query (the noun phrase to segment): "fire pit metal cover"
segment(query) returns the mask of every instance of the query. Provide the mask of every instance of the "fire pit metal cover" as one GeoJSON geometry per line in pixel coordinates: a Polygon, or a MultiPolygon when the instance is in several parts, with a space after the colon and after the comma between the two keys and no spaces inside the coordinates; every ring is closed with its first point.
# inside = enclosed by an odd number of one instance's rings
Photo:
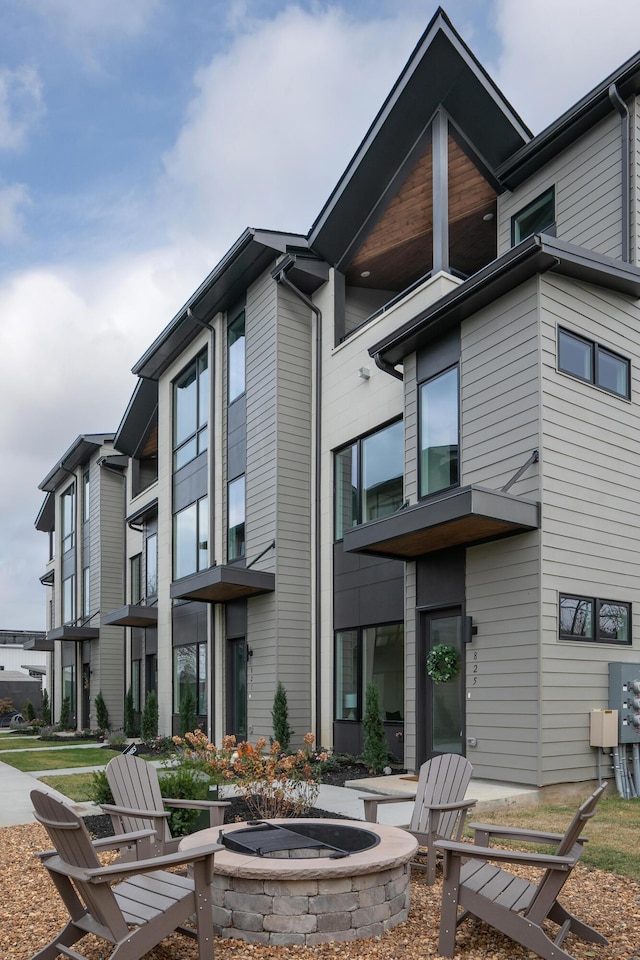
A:
{"type": "Polygon", "coordinates": [[[380,842],[379,836],[369,830],[349,825],[315,823],[311,822],[284,824],[262,821],[249,821],[249,826],[228,832],[220,831],[219,840],[227,849],[242,853],[261,857],[281,854],[289,851],[299,856],[305,855],[301,851],[307,851],[308,856],[329,856],[333,858],[346,857],[353,853],[369,849],[380,842]]]}

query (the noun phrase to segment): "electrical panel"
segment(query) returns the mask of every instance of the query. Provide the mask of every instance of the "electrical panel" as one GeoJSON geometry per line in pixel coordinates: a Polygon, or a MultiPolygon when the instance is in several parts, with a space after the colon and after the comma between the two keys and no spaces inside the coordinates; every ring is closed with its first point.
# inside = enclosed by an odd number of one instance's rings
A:
{"type": "Polygon", "coordinates": [[[618,740],[619,744],[640,743],[640,664],[628,663],[609,663],[609,708],[618,711],[618,740]]]}

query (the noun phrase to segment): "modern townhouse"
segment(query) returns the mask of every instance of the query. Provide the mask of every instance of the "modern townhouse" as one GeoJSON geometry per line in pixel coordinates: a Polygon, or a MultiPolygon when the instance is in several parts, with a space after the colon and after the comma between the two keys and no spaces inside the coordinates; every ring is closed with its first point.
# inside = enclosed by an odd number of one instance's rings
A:
{"type": "Polygon", "coordinates": [[[125,472],[128,459],[114,450],[112,434],[89,434],[78,437],[38,486],[46,495],[36,522],[37,529],[48,534],[49,548],[45,574],[40,578],[47,591],[47,629],[43,643],[35,649],[48,649],[53,673],[49,680],[49,691],[54,718],[59,718],[64,699],[68,698],[71,722],[79,728],[96,728],[95,698],[101,691],[114,727],[123,726],[123,678],[126,668],[122,630],[101,623],[101,614],[122,603],[124,580],[123,562],[124,548],[125,472]]]}
{"type": "MultiPolygon", "coordinates": [[[[138,709],[151,689],[158,690],[162,732],[176,731],[180,704],[187,690],[195,694],[201,723],[213,738],[269,736],[275,685],[284,682],[296,741],[312,729],[321,744],[359,753],[366,686],[377,686],[391,753],[411,771],[439,751],[468,753],[476,776],[542,787],[594,778],[600,759],[589,729],[592,711],[620,707],[615,740],[640,750],[640,638],[639,463],[640,291],[638,228],[640,55],[634,57],[535,138],[439,9],[307,237],[248,229],[134,366],[137,386],[112,444],[126,459],[126,591],[109,608],[100,597],[100,629],[119,629],[127,676],[138,709]],[[435,682],[426,671],[427,656],[440,643],[457,651],[460,668],[449,682],[435,682]]],[[[63,477],[54,471],[44,489],[63,492],[63,477]]]]}

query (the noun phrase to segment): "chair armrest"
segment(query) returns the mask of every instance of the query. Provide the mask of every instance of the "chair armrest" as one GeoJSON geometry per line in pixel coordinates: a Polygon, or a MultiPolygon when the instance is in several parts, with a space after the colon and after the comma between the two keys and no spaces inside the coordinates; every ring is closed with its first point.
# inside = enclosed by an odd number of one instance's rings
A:
{"type": "Polygon", "coordinates": [[[156,831],[153,829],[143,829],[145,830],[133,831],[130,833],[92,840],[92,844],[96,850],[100,852],[111,849],[118,849],[124,846],[129,846],[139,840],[156,836],[156,831]]]}
{"type": "Polygon", "coordinates": [[[112,804],[101,804],[101,809],[106,813],[135,817],[141,819],[167,819],[170,814],[166,811],[142,810],[138,808],[130,808],[112,804]]]}
{"type": "Polygon", "coordinates": [[[466,800],[441,804],[428,804],[426,809],[442,812],[444,812],[456,810],[469,809],[475,805],[478,802],[475,798],[466,800]]]}
{"type": "Polygon", "coordinates": [[[81,871],[85,880],[92,883],[99,883],[109,880],[123,879],[129,876],[147,872],[151,872],[198,861],[211,857],[217,852],[225,848],[219,843],[212,843],[203,846],[150,859],[121,864],[117,863],[104,867],[92,868],[81,871]]]}
{"type": "Polygon", "coordinates": [[[449,856],[465,859],[478,859],[542,867],[555,867],[562,870],[569,870],[576,864],[576,856],[560,856],[524,851],[515,851],[489,847],[483,847],[478,845],[445,840],[435,840],[434,847],[449,856]]]}
{"type": "Polygon", "coordinates": [[[481,844],[488,846],[489,840],[493,837],[542,843],[553,843],[557,844],[563,839],[564,835],[523,828],[498,825],[499,824],[477,823],[467,823],[467,827],[482,837],[481,844]]]}
{"type": "Polygon", "coordinates": [[[164,803],[172,807],[177,807],[187,809],[191,809],[208,810],[212,808],[229,807],[230,801],[189,800],[169,798],[163,798],[164,803]]]}

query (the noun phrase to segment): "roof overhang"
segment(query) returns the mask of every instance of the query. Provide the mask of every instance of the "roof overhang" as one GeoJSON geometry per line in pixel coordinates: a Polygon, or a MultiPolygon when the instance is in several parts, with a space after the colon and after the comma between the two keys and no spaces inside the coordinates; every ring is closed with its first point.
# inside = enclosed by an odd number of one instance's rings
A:
{"type": "Polygon", "coordinates": [[[41,532],[50,532],[54,530],[55,524],[55,498],[52,492],[48,492],[41,507],[35,522],[35,528],[41,532]]]}
{"type": "Polygon", "coordinates": [[[638,52],[550,125],[507,159],[496,171],[501,183],[511,191],[552,160],[556,156],[616,109],[609,96],[609,89],[614,84],[621,99],[627,101],[640,92],[640,54],[638,52]]]}
{"type": "Polygon", "coordinates": [[[154,419],[157,415],[158,399],[158,385],[156,380],[140,379],[136,386],[115,436],[114,446],[118,451],[131,457],[135,457],[138,453],[140,446],[145,440],[154,419]]]}
{"type": "Polygon", "coordinates": [[[534,235],[511,249],[387,336],[369,348],[369,354],[393,365],[401,363],[405,357],[431,342],[472,315],[536,275],[551,271],[581,281],[612,290],[635,299],[640,298],[640,268],[628,263],[604,256],[546,235],[534,235]]]}
{"type": "Polygon", "coordinates": [[[102,616],[102,625],[109,625],[135,627],[152,627],[157,625],[158,615],[157,607],[148,606],[133,604],[129,604],[110,612],[102,616]]]}
{"type": "Polygon", "coordinates": [[[493,171],[533,136],[453,27],[445,13],[439,9],[423,34],[405,67],[347,168],[311,229],[309,239],[311,247],[330,263],[341,267],[380,199],[384,198],[419,142],[424,141],[436,111],[442,107],[482,159],[488,170],[493,171]]]}
{"type": "Polygon", "coordinates": [[[219,312],[226,310],[235,305],[244,294],[248,286],[279,256],[291,249],[309,250],[307,240],[303,236],[248,228],[240,237],[132,369],[133,374],[156,381],[163,372],[202,331],[204,325],[219,312]]]}
{"type": "Polygon", "coordinates": [[[146,517],[153,513],[157,512],[158,506],[158,497],[156,497],[151,500],[136,509],[136,510],[126,517],[126,523],[131,526],[134,526],[143,522],[146,517]]]}
{"type": "Polygon", "coordinates": [[[57,489],[79,465],[88,461],[92,454],[98,451],[105,442],[112,442],[114,438],[114,433],[103,434],[82,435],[78,437],[51,471],[47,475],[39,485],[39,489],[51,492],[57,489]]]}
{"type": "Polygon", "coordinates": [[[42,585],[52,585],[55,581],[55,572],[54,568],[51,568],[42,575],[39,579],[42,585]]]}
{"type": "Polygon", "coordinates": [[[98,639],[100,634],[99,629],[86,626],[76,626],[67,625],[55,628],[47,632],[46,639],[53,642],[58,641],[66,641],[79,642],[89,640],[98,639]]]}
{"type": "Polygon", "coordinates": [[[452,547],[469,546],[535,530],[540,527],[540,505],[502,492],[472,485],[457,489],[440,497],[397,512],[391,516],[355,527],[345,533],[343,543],[346,552],[398,559],[413,560],[423,555],[452,547]]]}
{"type": "Polygon", "coordinates": [[[215,603],[222,603],[232,600],[251,597],[275,591],[275,574],[233,565],[216,565],[202,571],[173,582],[170,588],[170,599],[187,599],[215,603]]]}
{"type": "Polygon", "coordinates": [[[45,633],[41,633],[43,635],[31,637],[23,642],[23,650],[34,650],[52,653],[54,649],[53,640],[49,639],[45,633]]]}

